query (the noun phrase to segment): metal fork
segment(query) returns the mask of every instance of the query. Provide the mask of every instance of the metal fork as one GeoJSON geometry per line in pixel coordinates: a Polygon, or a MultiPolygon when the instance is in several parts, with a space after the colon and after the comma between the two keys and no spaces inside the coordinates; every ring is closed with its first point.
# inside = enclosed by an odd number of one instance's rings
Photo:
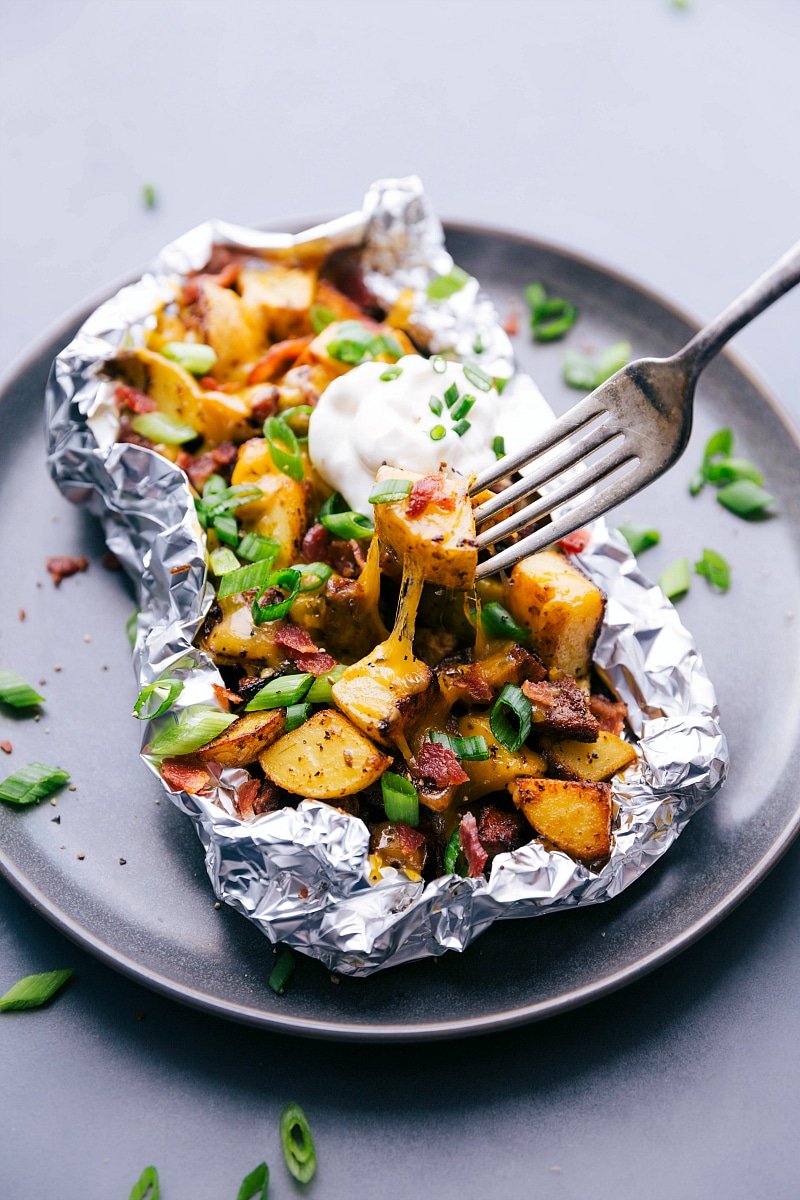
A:
{"type": "Polygon", "coordinates": [[[491,547],[534,523],[550,518],[543,526],[493,554],[478,566],[477,578],[489,577],[576,530],[641,490],[665,472],[682,454],[690,437],[695,386],[700,373],[731,337],[800,281],[800,241],[673,356],[665,359],[643,358],[628,364],[560,418],[537,440],[515,454],[505,456],[479,476],[470,491],[473,497],[528,466],[532,468],[520,479],[475,508],[478,547],[491,547]],[[534,502],[498,521],[497,516],[535,493],[534,502]]]}

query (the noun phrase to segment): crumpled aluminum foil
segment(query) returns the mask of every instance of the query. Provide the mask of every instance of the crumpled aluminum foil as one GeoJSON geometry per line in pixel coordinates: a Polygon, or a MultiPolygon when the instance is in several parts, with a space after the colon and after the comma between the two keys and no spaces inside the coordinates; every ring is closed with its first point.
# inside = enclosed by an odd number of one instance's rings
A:
{"type": "MultiPolygon", "coordinates": [[[[527,917],[610,899],[626,888],[670,847],[695,811],[711,799],[725,779],[728,757],[713,690],[694,642],[661,592],[642,575],[622,538],[598,520],[579,564],[608,594],[607,611],[595,655],[596,665],[628,709],[642,759],[613,783],[615,809],[613,849],[608,863],[596,872],[535,842],[495,859],[489,880],[446,876],[431,883],[413,882],[389,867],[376,884],[369,883],[368,828],[361,821],[316,800],[244,822],[235,815],[234,798],[248,773],[236,768],[216,768],[216,786],[197,796],[170,793],[173,800],[195,822],[216,896],[254,921],[272,942],[283,941],[343,974],[362,976],[394,964],[462,949],[496,919],[527,917]]],[[[414,289],[413,335],[432,352],[452,350],[468,359],[478,333],[485,348],[480,360],[495,376],[513,372],[512,349],[490,302],[474,279],[446,302],[429,303],[426,282],[451,268],[441,228],[416,177],[374,183],[359,211],[296,235],[266,233],[212,221],[198,227],[165,248],[150,273],[103,304],[56,359],[47,388],[47,439],[51,474],[68,499],[86,504],[103,522],[107,541],[134,581],[140,601],[134,665],[142,686],[166,671],[187,682],[176,708],[215,703],[212,687],[221,677],[208,659],[191,645],[214,594],[207,584],[204,539],[183,472],[150,450],[115,442],[118,423],[111,387],[103,379],[103,363],[125,347],[140,344],[156,309],[175,295],[181,273],[204,266],[215,243],[243,247],[270,258],[349,246],[358,248],[366,281],[381,305],[388,309],[404,287],[414,289]]],[[[166,715],[143,729],[142,747],[147,744],[166,715]]]]}

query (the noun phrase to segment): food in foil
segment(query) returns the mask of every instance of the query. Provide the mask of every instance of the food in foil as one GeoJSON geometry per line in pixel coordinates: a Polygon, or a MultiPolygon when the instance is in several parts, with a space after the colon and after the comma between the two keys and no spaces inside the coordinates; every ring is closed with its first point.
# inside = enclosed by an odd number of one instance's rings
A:
{"type": "Polygon", "coordinates": [[[477,552],[469,484],[498,454],[525,444],[552,416],[532,382],[515,372],[510,346],[478,284],[452,263],[417,180],[375,184],[360,213],[290,239],[210,224],[167,248],[156,272],[100,309],[55,363],[48,394],[51,468],[67,494],[88,502],[102,515],[110,544],[141,589],[136,651],[142,687],[135,714],[146,722],[143,756],[198,827],[215,892],[280,939],[351,975],[465,945],[493,920],[609,898],[667,849],[689,817],[722,784],[727,758],[712,689],[677,615],[603,526],[522,560],[510,574],[476,582],[477,552]]]}

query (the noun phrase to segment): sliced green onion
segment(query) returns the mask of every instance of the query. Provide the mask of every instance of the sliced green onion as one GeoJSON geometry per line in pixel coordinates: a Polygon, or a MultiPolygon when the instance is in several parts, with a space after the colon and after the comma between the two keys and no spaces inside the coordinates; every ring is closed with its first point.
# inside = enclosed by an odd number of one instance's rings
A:
{"type": "Polygon", "coordinates": [[[491,602],[482,606],[481,613],[481,619],[482,627],[489,637],[509,639],[518,642],[527,642],[530,637],[530,631],[516,623],[509,612],[499,602],[491,602]]]}
{"type": "Polygon", "coordinates": [[[15,1011],[32,1009],[40,1007],[49,1001],[63,986],[74,973],[72,969],[62,969],[21,977],[0,999],[0,1011],[15,1011]]]}
{"type": "Polygon", "coordinates": [[[434,372],[438,374],[446,373],[447,365],[446,360],[440,355],[434,355],[430,360],[431,366],[434,372]]]}
{"type": "Polygon", "coordinates": [[[443,862],[443,874],[460,874],[462,877],[466,875],[466,868],[457,872],[457,861],[461,851],[460,838],[460,825],[457,825],[450,836],[444,853],[443,862]]]}
{"type": "Polygon", "coordinates": [[[323,503],[319,510],[318,516],[320,520],[324,517],[334,513],[338,513],[348,511],[346,502],[339,492],[334,491],[323,503]]]}
{"type": "Polygon", "coordinates": [[[535,340],[541,342],[549,342],[557,340],[564,336],[573,326],[577,318],[577,308],[570,302],[561,298],[549,298],[541,305],[536,316],[531,318],[531,331],[535,340]]]}
{"type": "Polygon", "coordinates": [[[524,288],[524,294],[525,300],[531,310],[532,319],[537,314],[541,306],[545,303],[547,298],[545,288],[541,282],[535,281],[524,288]]]}
{"type": "Polygon", "coordinates": [[[453,425],[453,431],[458,437],[462,437],[471,427],[471,423],[467,420],[462,420],[453,425]]]}
{"type": "Polygon", "coordinates": [[[690,480],[689,487],[690,496],[697,496],[704,488],[706,481],[705,474],[702,466],[694,472],[690,480]]]}
{"type": "Polygon", "coordinates": [[[516,752],[525,741],[530,732],[532,720],[532,707],[530,702],[518,686],[506,683],[490,711],[490,728],[496,740],[510,752],[516,752]]]}
{"type": "Polygon", "coordinates": [[[232,514],[224,513],[213,518],[212,522],[212,526],[220,541],[231,547],[237,547],[239,538],[238,520],[232,514]]]}
{"type": "Polygon", "coordinates": [[[44,702],[44,697],[35,691],[22,677],[12,670],[0,669],[0,701],[15,708],[25,708],[34,706],[44,702]]]}
{"type": "Polygon", "coordinates": [[[462,761],[483,761],[490,758],[490,752],[485,738],[481,735],[477,735],[469,737],[455,737],[439,730],[431,730],[428,734],[428,740],[446,746],[462,761]]]}
{"type": "Polygon", "coordinates": [[[730,457],[733,451],[734,439],[733,431],[729,428],[722,428],[711,435],[705,446],[703,459],[704,463],[708,463],[718,457],[730,457]]]}
{"type": "Polygon", "coordinates": [[[240,565],[239,560],[229,547],[221,547],[210,552],[209,557],[210,565],[214,574],[219,577],[239,569],[240,565]]]}
{"type": "Polygon", "coordinates": [[[455,264],[448,273],[434,277],[427,285],[426,292],[429,299],[436,301],[444,300],[460,291],[469,281],[470,277],[467,272],[455,264]]]}
{"type": "Polygon", "coordinates": [[[479,367],[473,364],[465,363],[463,366],[463,372],[468,381],[480,390],[485,392],[489,392],[493,386],[491,377],[487,374],[479,367]]]}
{"type": "Polygon", "coordinates": [[[429,435],[432,441],[438,442],[446,436],[446,430],[445,426],[441,424],[438,424],[432,428],[429,435]]]}
{"type": "Polygon", "coordinates": [[[311,714],[311,703],[299,703],[287,706],[285,717],[285,732],[288,733],[297,728],[305,722],[311,714]]]}
{"type": "Polygon", "coordinates": [[[739,479],[720,488],[717,493],[717,501],[736,515],[746,519],[758,518],[772,515],[769,510],[775,502],[773,497],[756,483],[749,479],[739,479]]]}
{"type": "Polygon", "coordinates": [[[369,503],[376,504],[392,503],[405,498],[410,494],[413,486],[411,480],[395,479],[385,479],[374,486],[369,498],[369,503]]]}
{"type": "Polygon", "coordinates": [[[510,381],[511,377],[499,377],[495,376],[492,381],[498,395],[502,395],[506,387],[510,381]]]}
{"type": "Polygon", "coordinates": [[[278,677],[269,681],[264,687],[259,690],[246,706],[245,712],[260,711],[283,707],[288,707],[301,701],[309,690],[315,677],[309,673],[304,673],[278,677]]]}
{"type": "Polygon", "coordinates": [[[472,349],[476,355],[480,355],[484,353],[485,347],[481,335],[477,334],[474,339],[472,349]]]}
{"type": "Polygon", "coordinates": [[[731,568],[727,561],[714,550],[704,548],[701,559],[694,564],[696,573],[707,578],[712,587],[724,592],[729,589],[731,580],[731,568]]]}
{"type": "Polygon", "coordinates": [[[301,1107],[294,1102],[289,1102],[283,1110],[280,1119],[280,1134],[283,1153],[287,1168],[294,1179],[301,1183],[308,1183],[314,1176],[316,1169],[316,1153],[313,1139],[307,1118],[301,1107]]]}
{"type": "Polygon", "coordinates": [[[305,697],[306,701],[312,704],[330,704],[333,700],[332,686],[340,679],[346,669],[345,664],[337,664],[328,672],[315,678],[305,697]]]}
{"type": "Polygon", "coordinates": [[[274,464],[280,471],[296,481],[301,482],[304,477],[304,471],[302,459],[299,450],[299,444],[295,433],[282,417],[270,417],[265,421],[263,429],[264,436],[269,445],[271,458],[274,464]]]}
{"type": "Polygon", "coordinates": [[[450,414],[453,421],[458,421],[467,416],[476,402],[476,396],[469,394],[464,394],[453,407],[450,414]]]}
{"type": "Polygon", "coordinates": [[[690,590],[690,574],[688,557],[681,557],[665,569],[659,577],[659,584],[666,597],[671,601],[679,599],[690,590]]]}
{"type": "Polygon", "coordinates": [[[236,569],[225,573],[220,582],[217,592],[218,598],[224,598],[231,595],[235,595],[253,588],[263,589],[267,584],[272,574],[272,559],[262,559],[242,567],[237,565],[236,569]]]}
{"type": "Polygon", "coordinates": [[[51,795],[69,781],[69,773],[63,769],[34,762],[21,767],[0,782],[0,799],[21,806],[32,804],[51,795]]]}
{"type": "Polygon", "coordinates": [[[329,356],[339,361],[352,365],[358,365],[367,359],[373,359],[382,354],[396,358],[402,357],[402,348],[393,336],[386,334],[375,334],[359,321],[344,321],[338,331],[338,337],[328,342],[326,349],[329,356]]]}
{"type": "Polygon", "coordinates": [[[705,477],[708,482],[717,485],[733,482],[742,479],[750,480],[759,485],[763,483],[763,475],[757,467],[746,459],[731,457],[709,462],[705,465],[705,477]]]}
{"type": "Polygon", "coordinates": [[[131,427],[138,434],[157,444],[170,445],[178,445],[192,441],[199,437],[199,432],[189,425],[158,411],[152,411],[134,416],[131,421],[131,427]]]}
{"type": "Polygon", "coordinates": [[[148,183],[142,186],[142,202],[145,208],[149,210],[154,210],[157,206],[157,192],[153,185],[148,183]]]}
{"type": "Polygon", "coordinates": [[[204,501],[212,500],[215,497],[219,496],[223,493],[227,492],[227,484],[225,480],[221,475],[214,473],[207,480],[202,489],[202,496],[204,501]]]}
{"type": "Polygon", "coordinates": [[[374,525],[370,518],[358,512],[352,511],[336,512],[324,515],[320,514],[321,524],[338,538],[347,539],[353,538],[360,539],[372,537],[374,533],[374,525]]]}
{"type": "Polygon", "coordinates": [[[317,591],[324,586],[333,573],[333,569],[327,563],[315,562],[308,564],[295,564],[292,569],[300,572],[301,578],[299,590],[300,594],[311,593],[317,591]]]}
{"type": "Polygon", "coordinates": [[[174,678],[165,677],[149,684],[142,689],[133,707],[133,715],[141,720],[152,720],[169,710],[184,688],[184,683],[174,678]]]}
{"type": "Polygon", "coordinates": [[[407,778],[386,770],[381,777],[381,786],[383,803],[387,818],[391,821],[401,822],[415,828],[419,821],[419,798],[417,790],[407,778]]]}
{"type": "Polygon", "coordinates": [[[161,758],[189,754],[205,745],[230,725],[235,718],[230,714],[225,713],[216,708],[198,705],[191,708],[183,709],[161,728],[147,748],[147,752],[154,758],[161,758]]]}
{"type": "Polygon", "coordinates": [[[309,417],[314,411],[313,407],[307,404],[300,404],[285,410],[279,419],[283,420],[295,434],[299,442],[307,442],[308,436],[309,417]]]}
{"type": "Polygon", "coordinates": [[[325,328],[336,320],[336,316],[334,312],[326,306],[318,304],[313,304],[309,311],[309,316],[313,331],[317,334],[321,333],[325,328]]]}
{"type": "Polygon", "coordinates": [[[237,553],[240,558],[250,562],[261,561],[267,559],[274,560],[280,549],[280,544],[275,540],[253,533],[245,533],[238,546],[237,553]]]}
{"type": "Polygon", "coordinates": [[[160,1187],[157,1169],[152,1165],[145,1168],[130,1193],[129,1200],[160,1200],[160,1187]]]}
{"type": "Polygon", "coordinates": [[[246,504],[264,497],[261,490],[256,484],[241,484],[232,486],[196,502],[196,507],[208,520],[212,520],[220,515],[231,512],[246,504]]]}
{"type": "Polygon", "coordinates": [[[269,1169],[266,1163],[262,1162],[250,1173],[244,1179],[237,1194],[236,1200],[268,1200],[269,1182],[269,1169]]]}
{"type": "MultiPolygon", "coordinates": [[[[300,572],[291,568],[286,568],[271,574],[262,586],[253,602],[251,611],[254,623],[258,625],[274,621],[284,617],[288,614],[295,599],[299,593],[301,578],[300,572]],[[265,592],[277,588],[286,594],[283,600],[263,606],[260,602],[265,592]]],[[[263,565],[259,563],[251,565],[255,568],[263,565]]]]}
{"type": "Polygon", "coordinates": [[[430,411],[436,416],[441,416],[443,409],[443,401],[438,397],[434,395],[431,395],[428,402],[430,411]]]}
{"type": "Polygon", "coordinates": [[[453,404],[458,400],[459,394],[457,384],[451,383],[444,393],[444,399],[449,409],[452,408],[453,404]]]}
{"type": "Polygon", "coordinates": [[[498,460],[505,456],[506,450],[504,436],[498,435],[493,440],[492,445],[492,449],[495,455],[498,460]]]}
{"type": "Polygon", "coordinates": [[[399,343],[392,335],[386,334],[380,334],[371,342],[370,350],[376,357],[381,354],[397,359],[403,356],[403,350],[399,343]]]}
{"type": "Polygon", "coordinates": [[[168,342],[161,349],[161,353],[167,358],[177,363],[190,373],[199,376],[209,375],[217,360],[217,355],[211,346],[199,343],[177,342],[168,342]]]}
{"type": "Polygon", "coordinates": [[[387,368],[379,377],[379,381],[393,381],[402,375],[402,368],[396,366],[387,368]]]}
{"type": "Polygon", "coordinates": [[[127,620],[125,625],[126,635],[130,644],[131,648],[135,647],[138,630],[138,619],[140,614],[140,610],[136,609],[131,614],[127,620]]]}
{"type": "Polygon", "coordinates": [[[564,381],[570,386],[585,391],[593,391],[628,363],[631,353],[631,345],[626,341],[620,341],[608,347],[592,358],[574,351],[568,351],[565,355],[562,372],[564,381]]]}
{"type": "Polygon", "coordinates": [[[625,539],[634,555],[638,555],[650,548],[659,544],[661,539],[660,531],[636,523],[631,522],[618,526],[619,531],[625,539]]]}

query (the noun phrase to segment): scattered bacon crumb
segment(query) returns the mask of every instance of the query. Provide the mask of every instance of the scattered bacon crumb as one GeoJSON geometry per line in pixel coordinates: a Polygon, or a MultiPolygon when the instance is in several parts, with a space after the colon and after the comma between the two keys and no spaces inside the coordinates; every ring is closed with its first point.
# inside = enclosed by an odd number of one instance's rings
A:
{"type": "Polygon", "coordinates": [[[253,779],[249,779],[239,787],[235,804],[236,810],[241,819],[246,819],[275,811],[282,806],[280,793],[276,786],[269,781],[253,779]]]}
{"type": "Polygon", "coordinates": [[[579,529],[563,538],[559,541],[558,545],[565,553],[572,554],[582,553],[586,548],[591,538],[590,532],[585,529],[579,529]]]}
{"type": "Polygon", "coordinates": [[[304,671],[318,676],[330,671],[336,666],[336,660],[325,651],[318,648],[306,631],[288,620],[274,635],[274,642],[285,648],[292,661],[304,671]]]}
{"type": "Polygon", "coordinates": [[[20,608],[18,612],[18,617],[21,622],[25,622],[27,615],[25,608],[20,608]]]}
{"type": "Polygon", "coordinates": [[[205,270],[197,273],[194,277],[185,283],[182,291],[181,300],[184,305],[194,304],[200,298],[202,282],[214,283],[221,287],[230,287],[237,281],[242,265],[240,258],[231,259],[231,252],[222,247],[214,247],[211,258],[205,270]]]}
{"type": "Polygon", "coordinates": [[[403,823],[396,823],[395,828],[398,841],[402,850],[407,854],[411,855],[420,849],[425,843],[425,835],[403,823]]]}
{"type": "Polygon", "coordinates": [[[268,381],[283,373],[295,362],[302,352],[313,340],[314,334],[301,337],[288,339],[275,343],[263,357],[252,368],[247,378],[247,385],[251,386],[268,381]]]}
{"type": "Polygon", "coordinates": [[[71,556],[54,556],[46,559],[46,567],[52,578],[55,586],[59,586],[63,579],[79,572],[87,570],[89,565],[89,560],[84,556],[75,557],[71,556]]]}
{"type": "Polygon", "coordinates": [[[220,685],[213,684],[212,688],[222,708],[226,711],[230,711],[231,705],[239,705],[242,701],[242,697],[235,692],[220,685]]]}
{"type": "Polygon", "coordinates": [[[598,722],[601,730],[620,736],[623,732],[627,713],[626,704],[621,701],[613,701],[600,694],[593,694],[590,699],[590,710],[598,722]]]}
{"type": "Polygon", "coordinates": [[[199,385],[205,390],[218,390],[218,381],[213,376],[207,375],[199,378],[199,385]]]}
{"type": "Polygon", "coordinates": [[[10,755],[13,751],[13,746],[11,742],[7,739],[0,742],[0,748],[5,754],[10,755]]]}
{"type": "Polygon", "coordinates": [[[211,452],[215,462],[218,466],[228,466],[236,460],[238,451],[236,446],[231,441],[226,441],[214,448],[211,452]]]}
{"type": "Polygon", "coordinates": [[[456,756],[450,748],[439,743],[425,741],[422,745],[417,758],[417,771],[424,778],[430,780],[439,788],[458,785],[469,781],[469,777],[463,769],[456,756]]]}
{"type": "Polygon", "coordinates": [[[140,414],[151,412],[157,410],[157,403],[145,393],[135,387],[119,383],[115,389],[114,396],[119,408],[126,408],[135,413],[140,414]]]}
{"type": "Polygon", "coordinates": [[[164,780],[172,790],[183,790],[190,794],[196,794],[209,786],[210,778],[208,771],[197,759],[187,757],[180,759],[165,759],[162,764],[161,773],[164,780]]]}
{"type": "Polygon", "coordinates": [[[176,575],[184,573],[191,569],[191,564],[185,564],[172,568],[170,572],[171,575],[176,575]]]}
{"type": "Polygon", "coordinates": [[[206,453],[195,456],[181,449],[176,456],[176,465],[185,471],[195,489],[200,493],[211,475],[215,473],[217,465],[212,453],[206,453]]]}
{"type": "Polygon", "coordinates": [[[502,327],[505,333],[509,336],[516,336],[519,332],[520,322],[519,311],[516,307],[512,307],[508,311],[502,322],[502,327]]]}
{"type": "Polygon", "coordinates": [[[103,567],[112,572],[118,572],[121,568],[121,564],[115,553],[111,550],[107,550],[100,560],[103,567]]]}
{"type": "Polygon", "coordinates": [[[414,518],[421,515],[425,510],[431,504],[445,511],[452,511],[455,507],[455,498],[453,494],[447,492],[444,487],[444,481],[441,475],[427,475],[418,480],[413,485],[408,500],[406,511],[408,516],[414,518]]]}
{"type": "Polygon", "coordinates": [[[476,818],[473,814],[468,812],[462,817],[459,832],[459,839],[461,848],[467,860],[470,877],[478,877],[482,874],[488,858],[487,852],[481,844],[478,834],[476,818]]]}

